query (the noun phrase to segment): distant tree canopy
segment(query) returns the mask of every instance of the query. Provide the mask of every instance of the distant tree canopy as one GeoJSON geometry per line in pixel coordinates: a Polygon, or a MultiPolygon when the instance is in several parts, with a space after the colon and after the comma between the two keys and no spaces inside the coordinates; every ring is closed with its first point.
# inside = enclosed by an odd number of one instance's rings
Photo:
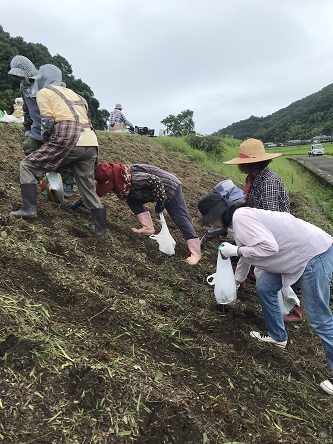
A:
{"type": "Polygon", "coordinates": [[[110,112],[104,109],[99,109],[99,101],[95,98],[92,89],[80,79],[75,79],[72,73],[72,67],[65,58],[58,54],[52,57],[47,48],[43,44],[26,43],[22,37],[10,37],[10,34],[4,31],[0,24],[0,71],[2,75],[0,77],[0,110],[5,111],[10,114],[13,110],[14,99],[20,95],[19,87],[19,83],[11,80],[7,74],[10,69],[10,61],[16,55],[21,55],[27,57],[34,64],[37,69],[42,65],[47,64],[53,64],[62,70],[63,80],[68,88],[72,89],[86,99],[88,103],[90,116],[93,125],[95,129],[105,129],[106,123],[110,112]]]}
{"type": "Polygon", "coordinates": [[[223,129],[218,130],[214,135],[224,136],[229,135],[241,140],[251,137],[258,138],[265,142],[269,142],[282,143],[288,140],[298,139],[307,140],[317,135],[324,135],[331,136],[333,133],[333,84],[330,84],[321,90],[293,103],[287,107],[280,110],[266,117],[260,117],[252,116],[245,120],[234,123],[223,129]]]}
{"type": "Polygon", "coordinates": [[[193,119],[193,111],[188,109],[183,111],[179,114],[175,116],[176,115],[170,115],[160,122],[166,127],[166,131],[168,135],[174,136],[178,137],[187,135],[195,132],[194,129],[195,125],[193,119]]]}

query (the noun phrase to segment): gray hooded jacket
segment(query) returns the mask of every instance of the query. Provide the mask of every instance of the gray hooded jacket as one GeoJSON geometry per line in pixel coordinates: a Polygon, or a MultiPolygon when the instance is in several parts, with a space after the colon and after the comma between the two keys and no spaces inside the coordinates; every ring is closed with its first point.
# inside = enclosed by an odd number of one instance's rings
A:
{"type": "MultiPolygon", "coordinates": [[[[61,70],[54,65],[50,64],[46,64],[41,66],[37,74],[29,79],[32,83],[34,92],[37,96],[38,91],[44,88],[51,86],[60,86],[64,87],[66,86],[64,82],[62,82],[62,74],[61,70]]],[[[54,123],[54,119],[50,117],[45,117],[41,119],[41,135],[44,141],[48,140],[53,130],[54,123]]]]}
{"type": "Polygon", "coordinates": [[[33,93],[35,97],[38,91],[45,87],[52,86],[59,86],[66,87],[66,84],[62,80],[62,73],[60,69],[54,65],[50,64],[45,64],[47,65],[42,65],[36,75],[30,76],[29,80],[32,84],[33,93]]]}
{"type": "Polygon", "coordinates": [[[24,113],[25,121],[25,128],[31,130],[30,136],[31,138],[39,141],[43,141],[43,138],[41,134],[41,118],[38,106],[36,100],[36,96],[39,89],[52,84],[55,85],[66,86],[62,81],[62,74],[59,68],[50,64],[42,65],[38,71],[31,61],[26,57],[18,55],[13,58],[10,64],[11,68],[8,75],[13,76],[24,77],[24,81],[21,81],[20,88],[25,105],[24,113]]]}

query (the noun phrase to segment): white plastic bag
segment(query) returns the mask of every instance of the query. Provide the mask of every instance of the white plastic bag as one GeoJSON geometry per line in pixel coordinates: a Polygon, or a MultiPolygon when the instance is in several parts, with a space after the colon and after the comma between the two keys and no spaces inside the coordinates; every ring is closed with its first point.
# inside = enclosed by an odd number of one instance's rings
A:
{"type": "Polygon", "coordinates": [[[288,314],[293,310],[295,306],[300,306],[300,301],[299,299],[291,287],[290,286],[288,287],[283,287],[278,294],[280,306],[283,313],[284,314],[288,314]]]}
{"type": "MultiPolygon", "coordinates": [[[[294,307],[296,306],[300,306],[300,301],[299,299],[291,287],[287,287],[283,287],[278,293],[278,298],[281,310],[283,314],[284,315],[289,314],[294,307]]],[[[256,267],[254,268],[254,272],[256,279],[257,280],[258,280],[262,272],[262,270],[256,267]]]]}
{"type": "Polygon", "coordinates": [[[0,118],[0,122],[8,123],[12,122],[19,123],[23,123],[23,118],[12,115],[8,115],[5,110],[4,113],[4,115],[0,118]]]}
{"type": "Polygon", "coordinates": [[[162,225],[162,228],[160,232],[161,233],[150,235],[150,238],[157,241],[159,245],[159,250],[164,253],[168,255],[174,255],[175,253],[175,247],[176,243],[170,233],[166,222],[163,213],[160,213],[160,221],[162,225]]]}
{"type": "Polygon", "coordinates": [[[230,258],[226,259],[223,259],[219,251],[218,253],[216,271],[217,272],[207,277],[207,283],[210,285],[214,285],[214,294],[217,304],[231,304],[235,302],[237,297],[237,292],[234,274],[232,267],[230,258]]]}
{"type": "Polygon", "coordinates": [[[60,173],[52,172],[48,172],[50,173],[46,173],[46,188],[48,200],[58,203],[63,203],[64,199],[64,189],[62,179],[60,173]]]}

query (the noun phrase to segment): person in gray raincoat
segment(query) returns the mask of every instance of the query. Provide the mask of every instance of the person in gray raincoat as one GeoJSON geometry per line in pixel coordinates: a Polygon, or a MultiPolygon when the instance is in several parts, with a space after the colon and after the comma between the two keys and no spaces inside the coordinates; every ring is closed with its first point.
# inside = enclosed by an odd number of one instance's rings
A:
{"type": "MultiPolygon", "coordinates": [[[[11,69],[8,73],[9,77],[16,81],[20,81],[20,90],[23,101],[23,114],[24,118],[23,123],[25,131],[26,139],[23,141],[22,148],[25,154],[28,155],[40,147],[44,143],[41,133],[41,117],[38,105],[36,99],[37,90],[36,89],[32,77],[37,75],[38,71],[32,62],[26,57],[18,55],[11,60],[10,65],[11,69]]],[[[59,171],[62,176],[63,183],[69,186],[71,190],[74,186],[74,179],[70,168],[66,167],[59,171]]],[[[64,82],[61,86],[66,86],[64,82]]]]}
{"type": "Polygon", "coordinates": [[[88,108],[86,100],[71,90],[62,86],[62,77],[60,69],[52,65],[43,65],[37,74],[30,79],[36,92],[36,98],[41,116],[41,134],[44,141],[43,145],[27,156],[20,162],[20,179],[23,204],[20,210],[11,212],[10,217],[37,217],[37,192],[36,185],[40,177],[47,172],[56,171],[62,166],[70,165],[72,169],[84,205],[91,210],[94,223],[90,230],[96,235],[103,236],[106,232],[106,211],[103,207],[99,198],[96,193],[94,173],[98,155],[98,146],[97,137],[91,125],[88,115],[88,108]]]}
{"type": "Polygon", "coordinates": [[[20,93],[21,93],[24,105],[23,104],[24,125],[25,133],[28,137],[24,141],[22,146],[23,150],[26,155],[32,152],[38,148],[44,143],[41,134],[41,118],[36,99],[36,91],[34,90],[33,83],[29,79],[38,74],[38,71],[32,62],[27,58],[18,54],[11,60],[10,65],[11,69],[8,73],[9,77],[16,81],[20,81],[20,93]]]}

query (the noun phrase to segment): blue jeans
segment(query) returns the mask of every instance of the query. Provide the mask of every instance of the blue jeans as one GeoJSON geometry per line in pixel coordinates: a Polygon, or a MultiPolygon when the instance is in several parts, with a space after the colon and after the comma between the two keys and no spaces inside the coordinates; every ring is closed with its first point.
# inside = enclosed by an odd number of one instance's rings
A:
{"type": "Polygon", "coordinates": [[[281,274],[274,274],[263,270],[260,276],[256,282],[256,292],[262,308],[267,333],[274,339],[279,342],[287,340],[287,334],[284,323],[283,316],[278,298],[278,293],[282,286],[281,274]]]}
{"type": "MultiPolygon", "coordinates": [[[[333,369],[333,315],[329,308],[330,296],[330,285],[333,268],[333,248],[332,246],[325,252],[316,256],[309,261],[299,281],[301,289],[302,299],[308,323],[320,338],[324,348],[329,366],[333,369]]],[[[281,275],[263,271],[256,284],[256,291],[262,307],[266,328],[269,335],[277,341],[281,342],[287,340],[287,335],[278,299],[277,293],[282,287],[281,275]]]]}
{"type": "Polygon", "coordinates": [[[304,272],[299,281],[305,311],[307,320],[314,331],[320,338],[326,354],[326,358],[331,369],[333,369],[333,316],[329,306],[330,298],[330,286],[333,268],[333,247],[331,246],[326,252],[315,257],[308,263],[304,272]]]}
{"type": "Polygon", "coordinates": [[[166,204],[165,207],[174,223],[178,227],[186,241],[190,239],[198,238],[198,237],[192,223],[184,197],[181,184],[176,191],[171,201],[166,204]]]}

